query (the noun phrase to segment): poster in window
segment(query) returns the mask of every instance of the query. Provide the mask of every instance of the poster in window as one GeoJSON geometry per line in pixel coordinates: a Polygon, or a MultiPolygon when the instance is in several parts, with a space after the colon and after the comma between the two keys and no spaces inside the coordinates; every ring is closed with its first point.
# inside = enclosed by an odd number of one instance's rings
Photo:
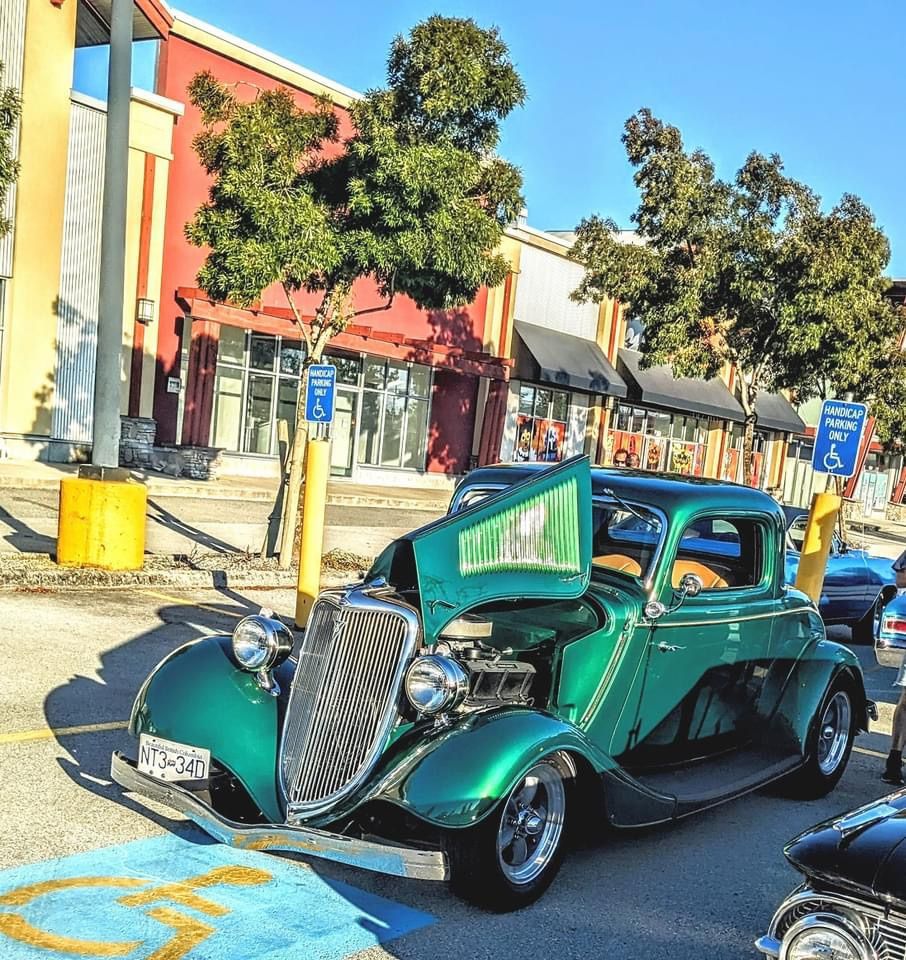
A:
{"type": "Polygon", "coordinates": [[[734,482],[738,481],[739,457],[739,451],[733,447],[724,452],[723,464],[722,468],[721,479],[734,482]]]}
{"type": "Polygon", "coordinates": [[[520,414],[517,419],[516,440],[514,451],[513,460],[519,462],[533,460],[535,459],[532,443],[532,439],[534,424],[533,418],[524,414],[520,414]]]}
{"type": "Polygon", "coordinates": [[[542,419],[535,421],[534,432],[534,448],[536,460],[546,462],[558,462],[562,459],[565,442],[565,424],[557,421],[542,419]]]}
{"type": "Polygon", "coordinates": [[[662,469],[662,458],[665,446],[665,442],[658,439],[649,438],[646,453],[644,464],[645,469],[652,471],[658,471],[662,469]]]}
{"type": "Polygon", "coordinates": [[[671,455],[670,466],[671,472],[686,475],[692,475],[694,464],[695,447],[693,444],[679,443],[674,441],[671,448],[671,455]]]}
{"type": "Polygon", "coordinates": [[[606,452],[605,463],[616,466],[638,467],[642,465],[642,453],[644,438],[641,434],[615,430],[610,432],[606,446],[606,452]]]}

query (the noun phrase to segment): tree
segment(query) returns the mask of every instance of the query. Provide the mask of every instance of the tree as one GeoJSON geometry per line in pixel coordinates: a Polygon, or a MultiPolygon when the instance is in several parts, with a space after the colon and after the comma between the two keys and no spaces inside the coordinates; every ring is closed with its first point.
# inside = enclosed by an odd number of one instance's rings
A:
{"type": "Polygon", "coordinates": [[[12,222],[3,215],[2,206],[10,188],[16,181],[19,171],[19,164],[13,149],[13,135],[21,113],[21,101],[18,93],[14,88],[2,86],[4,65],[0,62],[0,237],[6,236],[12,228],[12,222]]]}
{"type": "MultiPolygon", "coordinates": [[[[497,250],[505,225],[514,220],[522,204],[520,171],[496,155],[500,121],[525,100],[525,88],[496,29],[481,29],[473,20],[432,16],[391,45],[385,88],[371,91],[349,108],[355,131],[331,157],[326,148],[337,139],[337,120],[329,103],[321,101],[311,112],[297,106],[288,90],[261,91],[249,102],[207,72],[195,76],[189,90],[191,102],[201,110],[204,126],[194,145],[213,182],[209,198],[186,227],[189,241],[210,250],[197,280],[213,299],[249,306],[270,284],[280,284],[307,347],[306,366],[319,361],[327,344],[359,314],[389,308],[397,295],[405,294],[425,309],[445,309],[470,303],[481,286],[502,284],[510,265],[497,250]],[[373,280],[385,301],[383,307],[356,309],[352,285],[361,278],[373,280]],[[303,291],[317,296],[313,315],[304,318],[296,295],[303,291]]],[[[305,422],[297,416],[287,500],[291,512],[297,503],[305,438],[305,422]]],[[[296,524],[284,511],[284,546],[296,524]]],[[[288,552],[281,549],[281,563],[289,564],[288,552]]]]}
{"type": "Polygon", "coordinates": [[[627,121],[623,139],[641,201],[632,218],[644,242],[641,246],[619,243],[614,222],[593,215],[580,223],[572,255],[586,270],[574,299],[595,302],[611,296],[624,303],[628,316],[644,323],[643,365],[670,364],[677,375],[704,378],[719,375],[729,363],[736,368],[745,420],[744,467],[747,480],[752,476],[752,449],[759,391],[793,390],[798,399],[839,394],[857,383],[862,397],[880,381],[896,346],[900,329],[895,313],[883,294],[889,283],[882,274],[889,258],[889,244],[865,204],[847,193],[829,213],[822,212],[820,198],[805,185],[786,176],[780,156],[751,153],[732,181],[718,179],[712,160],[701,150],[686,151],[679,131],[643,109],[627,121]]]}

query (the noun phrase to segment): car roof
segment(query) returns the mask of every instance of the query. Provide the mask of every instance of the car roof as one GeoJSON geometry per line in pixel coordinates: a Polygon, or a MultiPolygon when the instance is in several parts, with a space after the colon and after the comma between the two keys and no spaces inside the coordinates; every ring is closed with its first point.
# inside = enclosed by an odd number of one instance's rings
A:
{"type": "MultiPolygon", "coordinates": [[[[660,507],[669,517],[679,511],[688,513],[690,500],[700,501],[702,508],[738,510],[756,510],[774,515],[782,524],[787,522],[778,503],[764,491],[734,483],[711,479],[633,469],[595,466],[591,468],[592,494],[600,497],[608,487],[625,499],[636,499],[660,507]]],[[[476,468],[463,479],[459,486],[510,485],[524,480],[553,465],[541,462],[527,463],[504,463],[476,468]]]]}

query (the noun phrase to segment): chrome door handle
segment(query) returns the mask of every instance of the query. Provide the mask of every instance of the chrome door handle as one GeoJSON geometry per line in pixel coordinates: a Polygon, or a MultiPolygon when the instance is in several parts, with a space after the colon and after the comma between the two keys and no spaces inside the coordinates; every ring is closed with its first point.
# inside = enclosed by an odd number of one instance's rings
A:
{"type": "Polygon", "coordinates": [[[658,650],[663,653],[671,653],[686,649],[684,647],[667,643],[666,641],[660,641],[657,645],[658,650]]]}

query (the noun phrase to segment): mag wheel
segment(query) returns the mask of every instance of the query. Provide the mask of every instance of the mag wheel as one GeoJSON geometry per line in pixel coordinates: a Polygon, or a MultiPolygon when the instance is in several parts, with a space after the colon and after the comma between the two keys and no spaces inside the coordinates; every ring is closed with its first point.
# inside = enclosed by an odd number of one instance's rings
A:
{"type": "Polygon", "coordinates": [[[475,827],[446,833],[445,844],[450,863],[451,885],[456,894],[482,907],[500,912],[517,909],[534,901],[546,890],[556,875],[562,862],[569,797],[575,773],[571,760],[562,754],[554,754],[533,765],[489,816],[475,827]]]}
{"type": "Polygon", "coordinates": [[[801,799],[816,799],[824,796],[834,788],[842,775],[850,756],[856,731],[856,719],[850,688],[842,679],[837,679],[830,686],[815,717],[809,738],[808,755],[805,764],[789,778],[786,784],[788,795],[801,799]]]}

